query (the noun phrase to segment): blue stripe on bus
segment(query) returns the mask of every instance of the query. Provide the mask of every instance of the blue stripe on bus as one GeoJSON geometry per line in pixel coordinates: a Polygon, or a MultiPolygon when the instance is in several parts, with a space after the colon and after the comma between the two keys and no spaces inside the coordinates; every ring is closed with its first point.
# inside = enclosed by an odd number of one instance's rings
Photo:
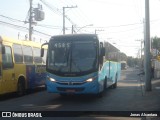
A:
{"type": "Polygon", "coordinates": [[[46,75],[44,68],[45,70],[45,66],[43,65],[26,65],[26,75],[28,84],[28,88],[31,89],[35,88],[39,86],[45,85],[45,81],[46,75]]]}

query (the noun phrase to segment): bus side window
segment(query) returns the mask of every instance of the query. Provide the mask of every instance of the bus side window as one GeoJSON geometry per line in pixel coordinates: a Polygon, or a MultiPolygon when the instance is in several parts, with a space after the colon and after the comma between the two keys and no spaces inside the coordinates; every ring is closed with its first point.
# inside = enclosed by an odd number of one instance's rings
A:
{"type": "Polygon", "coordinates": [[[5,54],[2,54],[2,68],[4,69],[13,68],[13,64],[12,55],[11,48],[9,46],[5,46],[5,54]]]}
{"type": "Polygon", "coordinates": [[[22,63],[23,61],[22,49],[20,44],[15,44],[13,45],[14,53],[14,57],[15,63],[22,63]]]}
{"type": "Polygon", "coordinates": [[[34,60],[35,63],[42,63],[42,58],[40,56],[40,48],[33,48],[34,60]]]}
{"type": "Polygon", "coordinates": [[[27,63],[33,63],[33,59],[32,48],[29,46],[23,46],[24,62],[27,63]]]}

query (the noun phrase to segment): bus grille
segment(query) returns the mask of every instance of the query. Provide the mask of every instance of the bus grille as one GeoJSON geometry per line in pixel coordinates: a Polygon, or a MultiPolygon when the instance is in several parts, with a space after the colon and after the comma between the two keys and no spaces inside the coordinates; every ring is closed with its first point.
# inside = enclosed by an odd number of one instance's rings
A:
{"type": "Polygon", "coordinates": [[[85,83],[86,82],[57,82],[58,84],[63,85],[81,85],[85,83]]]}

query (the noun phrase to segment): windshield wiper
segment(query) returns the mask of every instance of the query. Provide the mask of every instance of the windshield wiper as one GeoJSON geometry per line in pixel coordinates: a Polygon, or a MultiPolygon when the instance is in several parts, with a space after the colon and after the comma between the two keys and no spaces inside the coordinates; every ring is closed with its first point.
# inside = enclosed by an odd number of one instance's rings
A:
{"type": "Polygon", "coordinates": [[[78,67],[76,63],[72,58],[72,62],[80,72],[82,71],[79,66],[78,67]]]}
{"type": "Polygon", "coordinates": [[[70,72],[72,69],[72,62],[80,72],[82,71],[79,66],[78,67],[75,61],[74,61],[72,57],[73,57],[72,53],[73,47],[73,42],[71,45],[71,50],[72,48],[71,52],[71,56],[70,67],[70,72]]]}
{"type": "Polygon", "coordinates": [[[66,63],[67,61],[67,67],[69,63],[70,50],[70,47],[68,51],[67,49],[66,59],[67,59],[66,63]]]}

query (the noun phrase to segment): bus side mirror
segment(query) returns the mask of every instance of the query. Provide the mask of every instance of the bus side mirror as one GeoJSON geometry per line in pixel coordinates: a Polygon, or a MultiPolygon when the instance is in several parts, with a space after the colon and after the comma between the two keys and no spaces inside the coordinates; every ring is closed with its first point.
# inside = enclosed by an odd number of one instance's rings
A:
{"type": "Polygon", "coordinates": [[[2,45],[2,54],[5,54],[5,47],[6,46],[2,45]]]}
{"type": "Polygon", "coordinates": [[[101,57],[105,56],[105,47],[103,47],[103,42],[100,42],[100,55],[101,57]]]}
{"type": "Polygon", "coordinates": [[[40,54],[42,58],[44,55],[44,48],[41,48],[41,53],[40,54]]]}
{"type": "Polygon", "coordinates": [[[101,56],[105,56],[105,48],[103,46],[101,49],[101,56]]]}

